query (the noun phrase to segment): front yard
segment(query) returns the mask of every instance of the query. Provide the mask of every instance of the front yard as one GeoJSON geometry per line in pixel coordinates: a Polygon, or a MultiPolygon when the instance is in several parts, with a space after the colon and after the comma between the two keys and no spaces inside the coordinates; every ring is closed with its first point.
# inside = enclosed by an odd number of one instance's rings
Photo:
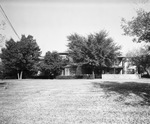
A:
{"type": "Polygon", "coordinates": [[[85,124],[133,124],[131,123],[140,124],[150,124],[150,80],[131,80],[133,81],[126,80],[122,81],[112,80],[104,80],[98,79],[100,80],[19,80],[5,80],[0,82],[0,123],[3,124],[80,124],[78,123],[85,124]]]}

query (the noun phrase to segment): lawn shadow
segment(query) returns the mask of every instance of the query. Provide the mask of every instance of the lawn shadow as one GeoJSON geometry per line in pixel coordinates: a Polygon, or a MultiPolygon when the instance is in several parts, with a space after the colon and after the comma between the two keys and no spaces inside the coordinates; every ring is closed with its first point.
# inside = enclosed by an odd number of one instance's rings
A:
{"type": "MultiPolygon", "coordinates": [[[[138,101],[139,102],[135,104],[142,105],[148,105],[149,107],[150,103],[150,84],[148,83],[132,82],[122,82],[124,83],[117,82],[105,81],[101,83],[94,82],[92,83],[94,88],[102,88],[106,95],[110,97],[115,94],[119,94],[120,96],[120,98],[126,99],[130,97],[130,99],[138,101]],[[137,99],[139,98],[143,99],[141,100],[137,99]]],[[[125,102],[126,105],[133,105],[132,103],[134,102],[125,102]]]]}
{"type": "Polygon", "coordinates": [[[0,82],[0,88],[2,88],[7,89],[8,87],[8,83],[6,82],[0,82]]]}
{"type": "Polygon", "coordinates": [[[7,83],[5,82],[0,82],[0,87],[4,87],[7,83]]]}

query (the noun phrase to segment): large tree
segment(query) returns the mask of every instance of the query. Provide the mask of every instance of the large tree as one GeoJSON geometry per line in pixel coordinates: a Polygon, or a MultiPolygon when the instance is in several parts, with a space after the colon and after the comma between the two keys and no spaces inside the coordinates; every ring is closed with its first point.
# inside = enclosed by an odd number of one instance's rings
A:
{"type": "MultiPolygon", "coordinates": [[[[125,35],[128,35],[133,37],[133,41],[140,43],[140,42],[149,43],[150,43],[150,12],[147,12],[142,9],[138,9],[140,10],[137,10],[137,15],[130,20],[127,21],[127,20],[123,18],[122,21],[122,25],[121,25],[125,35]]],[[[150,75],[150,56],[149,49],[150,51],[150,46],[145,46],[147,47],[138,50],[138,51],[130,53],[130,56],[132,53],[132,58],[134,62],[139,69],[140,71],[141,69],[146,72],[147,72],[148,75],[150,75]]]]}
{"type": "Polygon", "coordinates": [[[41,62],[41,66],[40,64],[42,75],[45,76],[47,78],[54,78],[59,75],[61,74],[62,67],[63,63],[63,61],[60,55],[56,52],[52,52],[48,51],[49,52],[45,52],[47,53],[45,54],[43,62],[41,62]]]}
{"type": "Polygon", "coordinates": [[[24,35],[23,34],[21,40],[16,42],[12,39],[6,42],[6,47],[2,49],[2,55],[1,55],[3,66],[5,71],[4,72],[5,74],[10,76],[17,77],[20,79],[22,78],[22,75],[27,76],[27,77],[32,75],[36,73],[37,71],[37,65],[39,61],[39,57],[41,53],[38,44],[37,44],[35,39],[33,39],[33,36],[29,35],[27,37],[24,35]]]}
{"type": "Polygon", "coordinates": [[[107,31],[100,31],[99,33],[91,34],[86,37],[78,35],[79,34],[73,34],[69,36],[68,35],[68,40],[70,41],[68,45],[69,49],[69,51],[68,49],[70,55],[73,59],[73,61],[79,65],[86,65],[91,68],[93,76],[94,79],[95,77],[95,73],[94,73],[96,68],[99,68],[100,70],[104,67],[107,67],[112,65],[116,57],[116,56],[120,55],[119,49],[120,51],[120,46],[118,46],[113,42],[112,38],[109,38],[107,33],[105,32],[107,31]]]}
{"type": "Polygon", "coordinates": [[[146,42],[150,42],[150,12],[147,12],[142,9],[138,9],[140,10],[137,10],[137,15],[130,20],[128,22],[127,20],[123,18],[122,20],[122,24],[121,25],[125,35],[133,36],[133,38],[134,36],[133,41],[139,42],[143,41],[146,42]]]}

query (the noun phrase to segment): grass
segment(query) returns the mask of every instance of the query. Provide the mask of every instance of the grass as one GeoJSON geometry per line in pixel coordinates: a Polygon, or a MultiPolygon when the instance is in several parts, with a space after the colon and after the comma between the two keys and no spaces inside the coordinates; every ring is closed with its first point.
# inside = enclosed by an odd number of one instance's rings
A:
{"type": "Polygon", "coordinates": [[[150,104],[150,83],[133,82],[125,82],[119,83],[121,82],[104,81],[103,83],[95,83],[97,82],[93,83],[93,84],[95,88],[102,88],[105,93],[111,97],[115,96],[115,94],[119,95],[119,98],[125,101],[125,99],[129,98],[129,97],[131,98],[133,96],[132,100],[133,99],[138,98],[136,99],[137,103],[135,104],[134,104],[130,102],[125,102],[125,104],[136,105],[136,104],[139,105],[145,105],[149,106],[150,104]]]}
{"type": "Polygon", "coordinates": [[[66,124],[114,124],[129,124],[133,123],[138,124],[149,124],[150,122],[149,116],[150,116],[150,80],[119,81],[90,80],[19,80],[5,80],[0,82],[0,123],[3,124],[66,124]]]}

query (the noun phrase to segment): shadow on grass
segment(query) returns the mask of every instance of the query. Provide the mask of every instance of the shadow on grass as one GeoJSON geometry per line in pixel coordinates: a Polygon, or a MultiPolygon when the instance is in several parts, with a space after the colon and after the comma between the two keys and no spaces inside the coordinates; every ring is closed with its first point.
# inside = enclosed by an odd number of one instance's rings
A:
{"type": "MultiPolygon", "coordinates": [[[[126,99],[130,97],[133,100],[131,101],[135,100],[138,101],[137,105],[150,105],[150,84],[148,83],[131,82],[123,82],[123,83],[107,81],[105,81],[101,83],[94,82],[92,83],[94,88],[102,88],[106,95],[107,94],[110,98],[112,95],[108,95],[109,94],[113,94],[113,96],[117,93],[118,94],[120,95],[120,98],[126,99]],[[142,98],[142,100],[140,100],[137,98],[142,98]]],[[[134,105],[130,102],[125,102],[126,105],[134,105]]]]}
{"type": "Polygon", "coordinates": [[[0,82],[0,87],[4,87],[7,83],[5,82],[0,82]]]}
{"type": "Polygon", "coordinates": [[[8,89],[8,83],[6,82],[0,82],[0,89],[8,89]]]}

